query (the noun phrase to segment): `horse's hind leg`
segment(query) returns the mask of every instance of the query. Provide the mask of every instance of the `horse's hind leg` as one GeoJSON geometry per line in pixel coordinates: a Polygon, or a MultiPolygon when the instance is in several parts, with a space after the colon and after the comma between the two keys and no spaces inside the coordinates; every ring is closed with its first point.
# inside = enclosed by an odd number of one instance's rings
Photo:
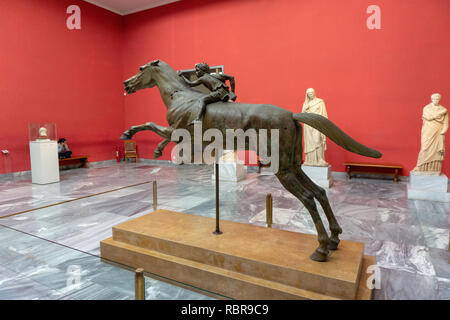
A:
{"type": "Polygon", "coordinates": [[[338,223],[330,205],[328,198],[324,189],[314,183],[303,171],[300,167],[296,167],[297,178],[300,180],[301,184],[311,191],[314,195],[314,197],[318,200],[324,211],[326,216],[329,223],[331,233],[330,242],[328,246],[328,250],[337,250],[338,245],[340,241],[339,236],[342,232],[342,230],[338,223]]]}
{"type": "Polygon", "coordinates": [[[294,166],[296,171],[296,175],[302,185],[309,189],[314,195],[321,205],[326,215],[327,219],[329,223],[331,233],[330,242],[328,246],[328,250],[336,250],[340,241],[338,236],[343,232],[339,225],[331,208],[328,198],[324,189],[318,186],[305,174],[301,168],[303,151],[302,148],[302,128],[300,124],[296,121],[296,138],[294,156],[294,166]]]}
{"type": "Polygon", "coordinates": [[[282,185],[290,192],[299,199],[308,210],[314,222],[318,235],[319,246],[316,250],[310,257],[313,260],[322,262],[326,260],[329,250],[328,252],[329,237],[324,227],[317,209],[314,198],[314,194],[307,188],[301,184],[293,170],[289,169],[283,169],[276,174],[277,177],[282,185]]]}

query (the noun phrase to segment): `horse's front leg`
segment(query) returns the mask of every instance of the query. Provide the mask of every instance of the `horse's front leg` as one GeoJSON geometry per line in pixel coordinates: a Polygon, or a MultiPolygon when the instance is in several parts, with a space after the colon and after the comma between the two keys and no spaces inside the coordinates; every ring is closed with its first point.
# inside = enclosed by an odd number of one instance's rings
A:
{"type": "Polygon", "coordinates": [[[122,140],[129,140],[138,132],[147,130],[152,131],[159,135],[165,139],[170,139],[171,134],[173,130],[171,127],[165,127],[154,124],[156,123],[149,122],[142,125],[135,126],[131,126],[129,130],[125,131],[121,137],[119,138],[122,140]]]}
{"type": "Polygon", "coordinates": [[[167,127],[161,126],[151,122],[150,122],[146,124],[149,126],[149,130],[153,131],[154,132],[166,140],[171,140],[171,136],[174,129],[171,127],[167,127]]]}
{"type": "Polygon", "coordinates": [[[156,159],[162,156],[162,152],[165,147],[170,143],[170,139],[165,139],[160,143],[159,143],[157,148],[155,149],[153,158],[156,159]]]}
{"type": "Polygon", "coordinates": [[[134,135],[138,132],[145,130],[151,130],[149,123],[146,123],[146,124],[135,126],[131,126],[129,130],[125,131],[120,138],[122,140],[131,140],[134,135]]]}
{"type": "Polygon", "coordinates": [[[159,135],[164,138],[164,140],[158,144],[157,148],[154,152],[154,157],[152,158],[156,159],[162,156],[162,152],[165,147],[169,144],[171,140],[171,136],[174,129],[171,127],[163,127],[152,123],[151,125],[153,129],[153,131],[159,135]]]}

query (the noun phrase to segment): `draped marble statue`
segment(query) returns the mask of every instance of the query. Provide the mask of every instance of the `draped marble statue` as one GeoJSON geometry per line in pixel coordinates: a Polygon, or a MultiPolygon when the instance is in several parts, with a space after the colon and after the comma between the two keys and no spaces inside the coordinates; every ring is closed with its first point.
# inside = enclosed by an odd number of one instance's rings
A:
{"type": "MultiPolygon", "coordinates": [[[[313,128],[305,124],[304,125],[304,148],[305,158],[304,165],[309,166],[314,166],[327,167],[328,163],[326,162],[324,156],[324,152],[326,149],[326,138],[324,134],[313,128]]],[[[309,87],[306,92],[305,100],[303,105],[302,112],[307,113],[311,113],[318,114],[326,118],[327,118],[327,114],[325,104],[323,100],[316,97],[315,90],[309,87]]]]}
{"type": "Polygon", "coordinates": [[[431,96],[432,102],[424,107],[422,116],[423,124],[421,134],[421,148],[419,153],[417,165],[413,170],[415,173],[431,175],[438,175],[441,173],[442,163],[444,158],[445,150],[444,136],[448,128],[448,113],[446,108],[440,105],[441,95],[436,93],[431,96]]]}

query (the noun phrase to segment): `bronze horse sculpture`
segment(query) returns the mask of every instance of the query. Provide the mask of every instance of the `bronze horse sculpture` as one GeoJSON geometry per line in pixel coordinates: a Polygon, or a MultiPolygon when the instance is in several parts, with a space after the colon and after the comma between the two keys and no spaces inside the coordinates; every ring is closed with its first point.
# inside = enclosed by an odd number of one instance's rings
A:
{"type": "MultiPolygon", "coordinates": [[[[282,185],[291,193],[302,202],[309,212],[317,229],[319,246],[309,258],[316,261],[326,261],[330,250],[336,250],[340,241],[339,236],[342,232],[329,203],[325,190],[314,183],[301,169],[302,159],[302,128],[300,123],[306,124],[318,130],[342,147],[347,150],[364,156],[376,158],[381,157],[381,153],[357,142],[347,135],[329,120],[319,115],[308,113],[294,113],[277,106],[266,104],[251,104],[224,102],[216,102],[208,105],[202,124],[203,132],[211,128],[219,129],[225,137],[226,129],[241,129],[246,130],[251,128],[257,131],[261,129],[279,129],[279,169],[276,175],[282,185]],[[329,236],[323,224],[316,206],[315,199],[320,203],[328,220],[331,234],[329,236]]],[[[137,126],[133,126],[122,135],[121,139],[128,140],[136,133],[143,130],[152,130],[164,139],[153,154],[155,158],[161,156],[163,148],[169,143],[174,129],[182,128],[188,130],[193,137],[193,126],[189,125],[200,110],[198,101],[204,94],[188,86],[177,73],[167,64],[160,60],[155,60],[142,66],[137,74],[124,82],[125,89],[128,95],[147,88],[158,87],[162,98],[167,108],[167,120],[171,127],[163,127],[150,122],[137,126]]],[[[247,143],[245,149],[249,148],[247,143]]]]}

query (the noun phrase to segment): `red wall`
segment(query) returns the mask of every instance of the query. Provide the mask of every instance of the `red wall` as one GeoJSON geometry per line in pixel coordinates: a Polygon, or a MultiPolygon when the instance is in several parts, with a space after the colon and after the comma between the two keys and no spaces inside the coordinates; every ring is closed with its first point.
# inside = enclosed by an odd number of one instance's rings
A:
{"type": "MultiPolygon", "coordinates": [[[[326,156],[335,171],[344,171],[343,161],[356,160],[402,163],[405,175],[414,167],[420,146],[421,113],[432,92],[440,92],[443,96],[442,104],[450,109],[448,77],[450,54],[448,36],[449,0],[379,0],[375,2],[362,0],[333,1],[329,0],[187,0],[123,17],[78,0],[0,1],[0,40],[2,44],[0,64],[0,149],[9,149],[8,163],[0,154],[0,172],[29,170],[28,127],[28,122],[53,122],[57,124],[59,137],[66,137],[74,153],[90,155],[90,161],[112,159],[114,147],[122,144],[118,139],[124,128],[149,121],[167,126],[164,106],[156,88],[123,97],[123,80],[135,74],[140,65],[157,58],[164,60],[176,69],[192,68],[196,62],[206,61],[212,65],[225,65],[225,72],[236,76],[238,101],[253,103],[271,103],[299,113],[306,89],[312,86],[326,102],[329,118],[357,140],[383,152],[383,158],[377,161],[352,154],[329,142],[326,156]],[[66,28],[66,8],[72,4],[80,5],[82,14],[82,29],[71,31],[66,28]],[[366,26],[366,8],[374,3],[381,7],[382,30],[368,30],[366,26]]],[[[142,132],[136,136],[140,157],[151,158],[160,138],[152,132],[142,132]]],[[[450,175],[449,156],[444,164],[444,172],[450,175]]],[[[162,159],[169,159],[169,146],[162,159]]]]}
{"type": "Polygon", "coordinates": [[[0,6],[0,149],[10,150],[9,159],[0,154],[0,172],[30,170],[28,138],[28,122],[49,122],[56,123],[59,137],[65,137],[74,154],[86,154],[90,156],[90,161],[112,159],[114,146],[118,144],[124,123],[122,77],[122,44],[123,34],[122,17],[82,1],[74,0],[31,0],[9,1],[1,0],[0,6]],[[82,30],[69,31],[66,26],[67,7],[73,4],[81,7],[82,30]]]}
{"type": "MultiPolygon", "coordinates": [[[[404,176],[415,166],[420,145],[421,114],[423,106],[429,103],[431,93],[438,92],[443,95],[442,104],[450,109],[450,94],[448,78],[450,55],[448,36],[450,0],[379,0],[375,1],[355,0],[338,1],[322,0],[231,0],[225,1],[186,0],[124,17],[123,67],[124,79],[134,75],[140,65],[157,58],[162,59],[176,69],[193,68],[195,63],[205,61],[212,65],[225,65],[225,72],[236,77],[238,102],[274,104],[295,112],[300,112],[306,89],[312,87],[316,89],[317,95],[325,100],[330,119],[357,140],[382,152],[384,158],[375,160],[355,155],[329,141],[326,157],[336,171],[344,171],[343,162],[353,160],[399,163],[405,167],[404,176]],[[366,28],[367,7],[375,3],[381,7],[381,30],[370,30],[366,28]]],[[[125,127],[151,121],[167,126],[164,106],[156,88],[125,97],[125,127]]],[[[136,135],[142,157],[151,158],[156,145],[162,139],[152,132],[143,132],[136,135]]],[[[444,164],[444,172],[450,174],[449,155],[444,164]]],[[[166,148],[164,159],[169,159],[170,148],[166,148]]]]}

